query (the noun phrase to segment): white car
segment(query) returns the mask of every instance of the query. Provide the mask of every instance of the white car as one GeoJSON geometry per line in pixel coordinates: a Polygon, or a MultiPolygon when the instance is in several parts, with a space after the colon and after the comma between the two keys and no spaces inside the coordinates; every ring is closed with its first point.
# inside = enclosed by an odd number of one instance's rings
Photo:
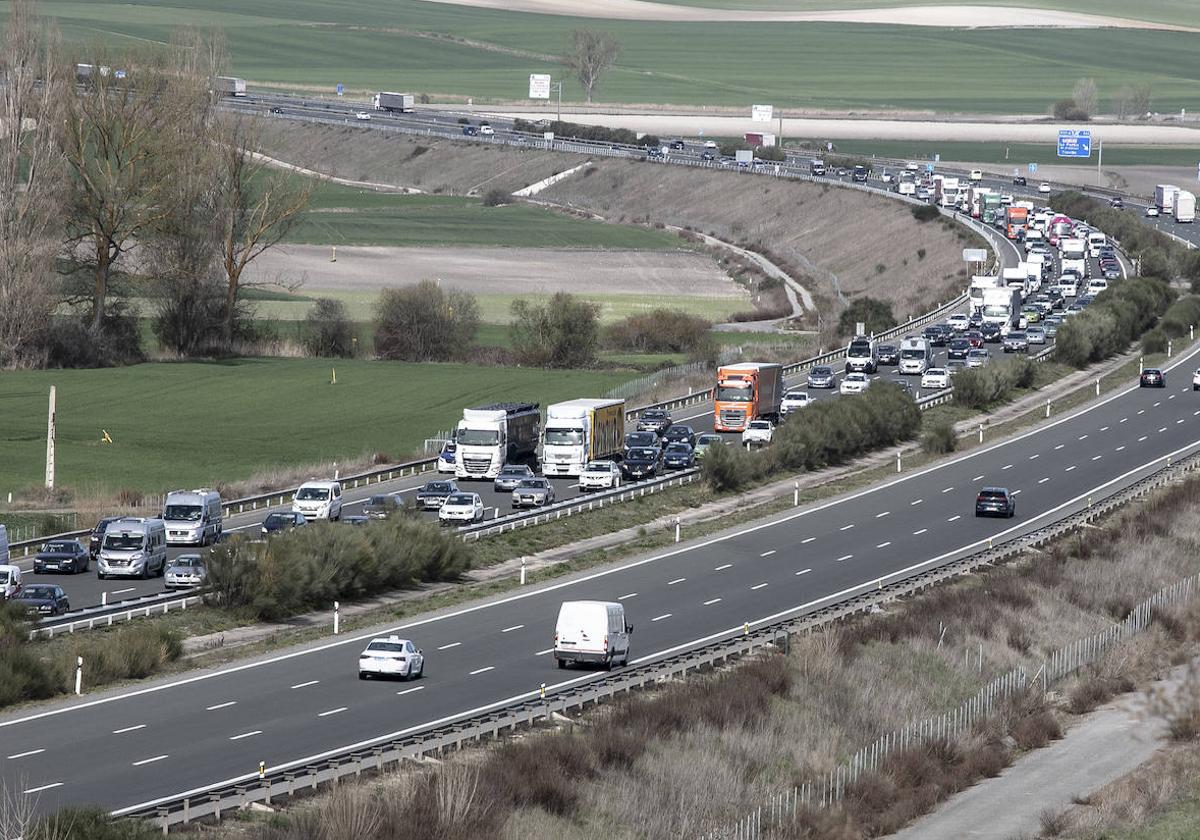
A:
{"type": "Polygon", "coordinates": [[[968,330],[970,323],[970,319],[968,315],[964,313],[957,313],[950,316],[947,320],[947,325],[956,332],[962,332],[968,330]]]}
{"type": "Polygon", "coordinates": [[[293,496],[292,512],[301,514],[309,521],[317,519],[337,520],[341,518],[342,504],[342,487],[341,482],[334,480],[304,482],[293,496]]]}
{"type": "Polygon", "coordinates": [[[1193,373],[1193,382],[1192,380],[1193,391],[1200,390],[1200,367],[1193,373]]]}
{"type": "Polygon", "coordinates": [[[621,482],[620,470],[617,464],[612,461],[603,460],[589,462],[584,468],[579,478],[579,486],[581,490],[589,490],[610,489],[619,487],[621,482]]]}
{"type": "Polygon", "coordinates": [[[859,372],[853,372],[845,375],[842,380],[840,386],[840,393],[844,395],[862,393],[870,386],[870,379],[867,374],[859,372]]]}
{"type": "Polygon", "coordinates": [[[950,387],[950,374],[948,370],[944,368],[928,368],[922,376],[920,383],[921,389],[944,389],[950,387]]]}
{"type": "Polygon", "coordinates": [[[374,638],[359,656],[359,678],[363,680],[373,677],[399,677],[406,680],[423,677],[424,654],[411,641],[394,636],[383,638],[374,638]]]}
{"type": "Polygon", "coordinates": [[[969,177],[970,182],[978,182],[982,181],[983,175],[982,171],[978,169],[970,170],[969,177]]]}
{"type": "Polygon", "coordinates": [[[711,140],[706,140],[703,147],[707,150],[714,150],[718,149],[718,145],[715,141],[711,140]]]}
{"type": "Polygon", "coordinates": [[[742,445],[753,444],[765,445],[770,443],[773,437],[774,426],[770,421],[764,420],[752,420],[742,434],[742,445]]]}
{"type": "Polygon", "coordinates": [[[1041,194],[1048,194],[1052,191],[1049,183],[1043,182],[1038,185],[1038,192],[1041,194]]]}
{"type": "Polygon", "coordinates": [[[354,115],[356,119],[362,121],[367,121],[371,120],[372,116],[369,112],[358,112],[354,115]]]}
{"type": "Polygon", "coordinates": [[[792,391],[786,393],[782,400],[780,410],[781,414],[785,415],[794,410],[805,408],[813,402],[808,393],[804,391],[792,391]]]}
{"type": "Polygon", "coordinates": [[[1160,215],[1160,211],[1158,207],[1152,204],[1147,207],[1145,215],[1148,217],[1157,217],[1160,215]]]}
{"type": "Polygon", "coordinates": [[[493,136],[495,133],[494,129],[487,123],[481,123],[479,127],[479,134],[483,136],[493,136]]]}
{"type": "Polygon", "coordinates": [[[468,524],[480,521],[484,518],[485,510],[479,494],[459,492],[449,496],[439,510],[438,518],[441,524],[448,524],[457,523],[468,524]]]}

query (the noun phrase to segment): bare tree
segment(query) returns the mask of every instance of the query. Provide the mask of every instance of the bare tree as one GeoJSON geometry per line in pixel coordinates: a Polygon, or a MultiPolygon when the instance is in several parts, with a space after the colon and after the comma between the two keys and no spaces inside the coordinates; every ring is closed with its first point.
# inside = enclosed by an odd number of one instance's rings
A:
{"type": "Polygon", "coordinates": [[[592,102],[594,88],[602,74],[613,66],[622,47],[613,35],[595,30],[576,29],[572,32],[570,52],[564,57],[564,61],[575,73],[584,90],[587,102],[592,102]]]}
{"type": "Polygon", "coordinates": [[[221,226],[221,256],[225,280],[224,328],[227,341],[232,340],[237,312],[238,294],[246,267],[264,252],[281,242],[302,219],[316,184],[312,179],[298,177],[285,170],[269,168],[269,160],[259,153],[259,136],[254,123],[242,118],[233,118],[226,120],[217,136],[221,152],[216,178],[219,194],[219,218],[221,226]]]}
{"type": "Polygon", "coordinates": [[[81,292],[76,300],[91,300],[90,329],[95,336],[101,334],[111,285],[120,261],[142,234],[152,230],[162,211],[164,194],[177,174],[171,168],[173,134],[168,129],[172,113],[170,74],[165,72],[161,57],[149,54],[142,56],[123,55],[120,60],[96,61],[79,95],[64,97],[65,111],[61,140],[68,172],[68,199],[66,209],[67,259],[89,279],[86,292],[81,292]],[[108,67],[125,68],[123,74],[108,67]]]}
{"type": "Polygon", "coordinates": [[[16,0],[11,5],[0,61],[0,221],[0,367],[30,362],[34,339],[48,326],[55,303],[54,263],[59,246],[58,236],[61,214],[63,162],[55,137],[65,85],[55,55],[57,39],[35,15],[32,2],[16,0]]]}
{"type": "Polygon", "coordinates": [[[1090,118],[1096,114],[1098,105],[1098,95],[1096,83],[1093,78],[1080,78],[1074,86],[1072,97],[1078,109],[1084,113],[1090,118]]]}
{"type": "Polygon", "coordinates": [[[1115,109],[1119,117],[1123,118],[1130,117],[1142,117],[1150,111],[1152,100],[1152,89],[1148,84],[1122,87],[1118,92],[1115,101],[1115,109]]]}

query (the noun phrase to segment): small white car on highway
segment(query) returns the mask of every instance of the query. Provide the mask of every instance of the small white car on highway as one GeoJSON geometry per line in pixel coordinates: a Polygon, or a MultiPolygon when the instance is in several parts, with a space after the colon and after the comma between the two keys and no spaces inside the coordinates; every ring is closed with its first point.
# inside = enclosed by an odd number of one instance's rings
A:
{"type": "Polygon", "coordinates": [[[840,393],[844,395],[864,393],[870,384],[870,379],[865,373],[857,372],[853,372],[845,375],[841,382],[840,389],[840,393]]]}
{"type": "Polygon", "coordinates": [[[948,370],[944,368],[928,368],[922,376],[920,386],[923,389],[944,389],[950,387],[950,375],[948,370]]]}
{"type": "Polygon", "coordinates": [[[495,134],[493,127],[486,123],[481,123],[479,127],[479,131],[480,135],[485,136],[494,136],[495,134]]]}
{"type": "Polygon", "coordinates": [[[441,524],[468,524],[483,520],[485,513],[485,509],[479,494],[460,492],[449,496],[439,509],[438,517],[441,524]]]}
{"type": "Polygon", "coordinates": [[[1038,192],[1041,194],[1049,194],[1052,190],[1050,184],[1045,182],[1041,182],[1038,187],[1038,192]]]}
{"type": "Polygon", "coordinates": [[[789,391],[784,396],[781,403],[781,414],[786,415],[795,410],[805,408],[813,402],[808,393],[804,391],[789,391]]]}
{"type": "Polygon", "coordinates": [[[1200,390],[1200,367],[1194,373],[1192,383],[1193,391],[1200,390]]]}
{"type": "Polygon", "coordinates": [[[1160,214],[1159,208],[1152,204],[1147,207],[1145,215],[1148,217],[1158,217],[1160,214]]]}
{"type": "Polygon", "coordinates": [[[953,331],[958,332],[966,331],[969,327],[970,323],[970,319],[968,315],[964,313],[956,313],[947,318],[947,324],[953,331]]]}
{"type": "Polygon", "coordinates": [[[372,116],[369,112],[358,112],[354,115],[356,119],[362,121],[367,121],[371,120],[372,116]]]}
{"type": "Polygon", "coordinates": [[[773,437],[774,427],[770,421],[766,420],[752,420],[742,434],[742,445],[750,444],[765,445],[770,443],[773,437]]]}
{"type": "Polygon", "coordinates": [[[579,486],[581,490],[589,490],[612,489],[620,486],[621,477],[618,465],[614,461],[601,460],[589,462],[584,468],[579,479],[579,486]]]}
{"type": "Polygon", "coordinates": [[[318,480],[306,482],[299,487],[293,497],[292,512],[302,514],[306,520],[322,519],[335,520],[340,519],[342,508],[342,484],[335,480],[318,480]]]}
{"type": "Polygon", "coordinates": [[[394,636],[373,639],[359,656],[359,678],[364,680],[373,677],[399,677],[406,680],[423,676],[424,657],[421,650],[415,647],[411,641],[394,636]]]}
{"type": "Polygon", "coordinates": [[[975,169],[970,171],[969,176],[969,181],[976,183],[981,182],[983,178],[983,174],[981,170],[975,169]]]}

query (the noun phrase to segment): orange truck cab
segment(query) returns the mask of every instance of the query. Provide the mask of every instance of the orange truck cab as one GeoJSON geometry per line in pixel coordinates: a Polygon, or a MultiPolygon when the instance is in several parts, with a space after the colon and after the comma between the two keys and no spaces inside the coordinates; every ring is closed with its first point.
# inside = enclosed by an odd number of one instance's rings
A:
{"type": "Polygon", "coordinates": [[[784,388],[782,366],[774,363],[740,363],[718,367],[714,411],[714,429],[719,432],[740,432],[746,429],[750,421],[760,419],[778,421],[784,388]]]}

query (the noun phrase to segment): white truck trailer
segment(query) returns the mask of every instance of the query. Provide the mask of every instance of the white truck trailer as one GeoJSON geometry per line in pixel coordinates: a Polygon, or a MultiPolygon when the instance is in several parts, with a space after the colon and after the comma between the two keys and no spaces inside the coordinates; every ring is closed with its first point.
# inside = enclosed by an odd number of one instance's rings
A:
{"type": "Polygon", "coordinates": [[[415,99],[413,94],[389,92],[378,92],[372,98],[373,107],[377,110],[382,110],[397,113],[411,113],[414,109],[415,99]]]}
{"type": "Polygon", "coordinates": [[[625,424],[625,401],[621,399],[578,399],[547,406],[541,461],[543,475],[579,476],[589,461],[606,459],[620,454],[622,450],[625,424]]]}

